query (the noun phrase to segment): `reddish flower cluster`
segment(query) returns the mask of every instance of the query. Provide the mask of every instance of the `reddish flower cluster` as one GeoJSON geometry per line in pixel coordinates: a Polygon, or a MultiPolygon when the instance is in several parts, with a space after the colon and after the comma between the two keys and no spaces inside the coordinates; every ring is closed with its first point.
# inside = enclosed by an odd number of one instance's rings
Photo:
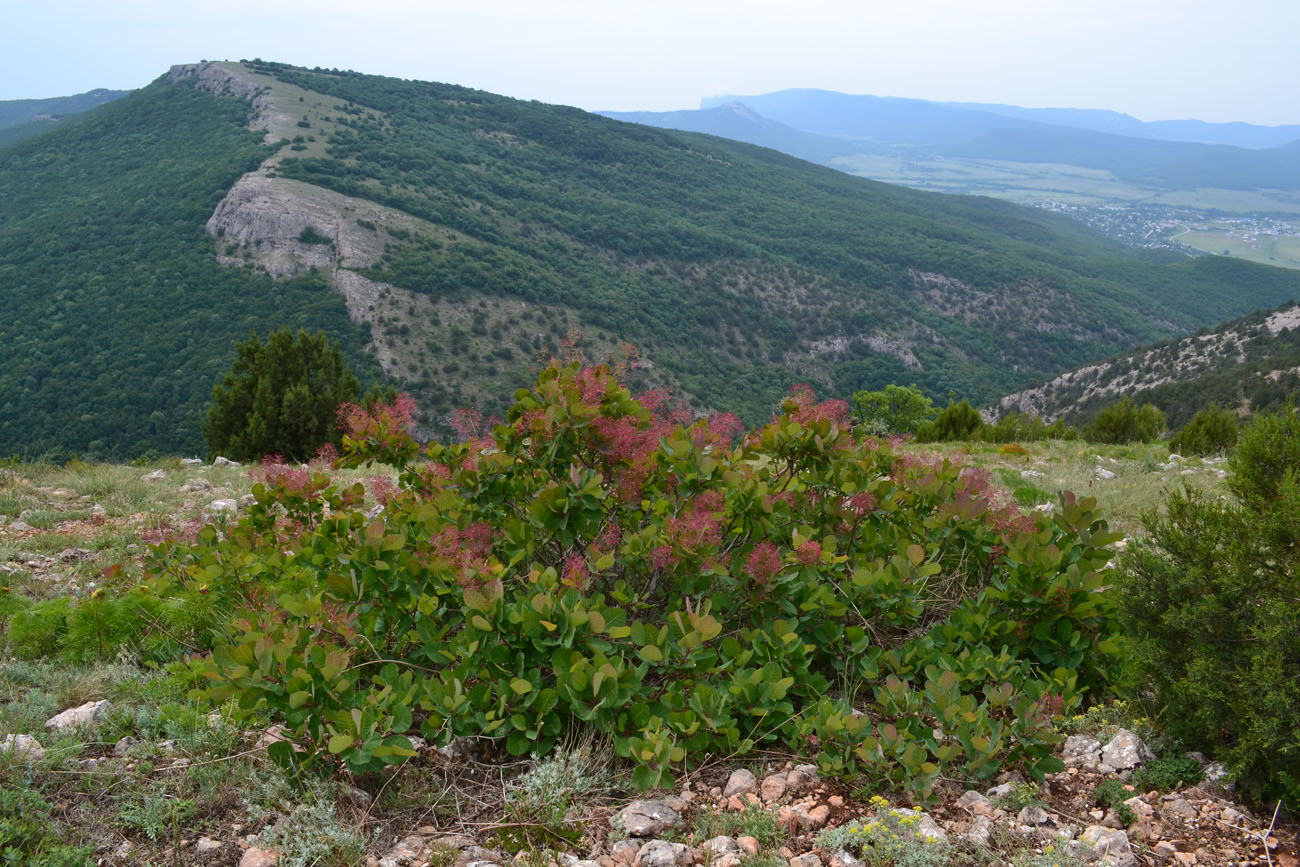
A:
{"type": "Polygon", "coordinates": [[[872,492],[866,491],[862,491],[848,498],[846,502],[849,509],[859,515],[864,516],[873,511],[877,505],[877,498],[872,492]]]}
{"type": "Polygon", "coordinates": [[[366,481],[369,491],[378,503],[387,506],[399,491],[388,476],[373,476],[366,481]]]}
{"type": "Polygon", "coordinates": [[[485,522],[477,522],[470,525],[463,531],[454,526],[447,526],[430,540],[430,547],[434,556],[447,562],[456,574],[457,580],[463,587],[482,587],[489,579],[486,560],[492,546],[492,526],[485,522]]]}
{"type": "Polygon", "coordinates": [[[820,562],[822,554],[822,549],[820,544],[814,541],[810,540],[801,544],[796,551],[796,554],[801,563],[805,565],[813,565],[820,562]]]}
{"type": "Polygon", "coordinates": [[[824,419],[840,426],[847,424],[849,416],[849,404],[841,399],[833,399],[818,403],[812,388],[806,384],[795,384],[782,404],[782,409],[794,421],[804,424],[824,419]]]}
{"type": "Polygon", "coordinates": [[[311,472],[305,467],[287,465],[281,455],[268,455],[263,458],[260,464],[250,468],[249,475],[251,480],[272,487],[278,487],[291,494],[303,494],[308,492],[311,486],[311,472]]]}
{"type": "Polygon", "coordinates": [[[764,540],[754,547],[746,561],[746,572],[755,582],[761,585],[767,585],[781,570],[781,560],[778,550],[774,544],[764,540]]]}
{"type": "Polygon", "coordinates": [[[567,556],[564,561],[561,580],[563,584],[585,591],[590,578],[590,572],[585,558],[580,554],[575,552],[567,556]]]}
{"type": "Polygon", "coordinates": [[[404,434],[408,431],[416,410],[416,403],[407,393],[401,393],[389,404],[377,404],[369,410],[359,404],[345,403],[338,408],[338,417],[346,435],[354,440],[371,439],[385,440],[397,433],[404,434]]]}

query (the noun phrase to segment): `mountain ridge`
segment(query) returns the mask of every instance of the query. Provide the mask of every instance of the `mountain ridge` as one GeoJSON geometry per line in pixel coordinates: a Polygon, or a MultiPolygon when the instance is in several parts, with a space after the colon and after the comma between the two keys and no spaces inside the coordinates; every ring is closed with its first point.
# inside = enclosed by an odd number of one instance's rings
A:
{"type": "Polygon", "coordinates": [[[146,88],[8,151],[0,162],[0,190],[15,206],[0,216],[1,338],[0,451],[55,446],[94,455],[197,448],[197,420],[237,338],[281,324],[323,326],[365,370],[386,375],[416,395],[427,430],[440,429],[457,406],[499,410],[531,376],[538,357],[563,353],[573,331],[596,359],[637,346],[632,386],[670,388],[693,410],[722,409],[760,420],[795,381],[838,395],[891,382],[915,382],[934,396],[956,389],[982,401],[1085,360],[1300,295],[1300,275],[1229,260],[1188,260],[1128,250],[1063,217],[992,200],[923,193],[852,177],[772,151],[707,136],[631,126],[574,109],[510,99],[458,86],[248,61],[178,66],[146,88]],[[135,347],[178,344],[191,346],[172,372],[135,347]],[[112,313],[128,295],[149,306],[130,319],[112,313]]]}

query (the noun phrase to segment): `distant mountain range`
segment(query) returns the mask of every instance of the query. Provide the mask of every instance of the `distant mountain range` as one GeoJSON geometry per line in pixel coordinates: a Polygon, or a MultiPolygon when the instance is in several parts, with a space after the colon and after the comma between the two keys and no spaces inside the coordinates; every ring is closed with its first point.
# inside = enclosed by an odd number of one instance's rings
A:
{"type": "Polygon", "coordinates": [[[96,89],[82,94],[62,97],[0,101],[0,146],[43,132],[61,120],[106,103],[125,95],[128,91],[96,89]]]}
{"type": "Polygon", "coordinates": [[[940,399],[951,389],[982,403],[1071,367],[1300,296],[1300,274],[1221,257],[1188,258],[1118,246],[1066,217],[991,199],[939,195],[876,183],[733,140],[622,123],[570,108],[516,100],[458,86],[258,62],[181,65],[147,86],[0,151],[0,451],[116,456],[203,451],[198,422],[240,339],[281,325],[325,329],[367,379],[385,377],[413,393],[430,432],[463,405],[500,412],[533,377],[538,359],[564,353],[574,333],[594,359],[636,348],[631,385],[670,389],[692,410],[732,410],[751,423],[764,420],[792,383],[809,382],[824,396],[911,382],[940,399]]]}
{"type": "Polygon", "coordinates": [[[844,168],[845,157],[883,154],[918,159],[954,159],[1065,165],[1105,171],[1120,180],[1156,191],[1207,189],[1300,191],[1300,126],[1263,127],[1241,123],[1211,124],[1193,120],[1146,123],[1115,112],[1062,109],[1030,109],[992,104],[943,103],[812,90],[786,90],[762,95],[717,97],[704,100],[700,109],[674,112],[603,112],[606,116],[625,121],[712,134],[769,147],[813,161],[844,168]]]}

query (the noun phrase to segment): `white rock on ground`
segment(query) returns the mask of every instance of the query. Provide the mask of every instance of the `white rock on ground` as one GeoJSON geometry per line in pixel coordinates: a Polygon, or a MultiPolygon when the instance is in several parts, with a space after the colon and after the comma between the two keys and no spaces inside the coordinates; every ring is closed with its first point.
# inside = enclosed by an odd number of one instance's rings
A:
{"type": "Polygon", "coordinates": [[[226,458],[222,456],[219,456],[213,459],[212,465],[218,467],[239,467],[240,463],[226,458]]]}
{"type": "Polygon", "coordinates": [[[1130,770],[1154,759],[1156,757],[1135,733],[1125,729],[1120,729],[1114,738],[1101,749],[1100,759],[1102,763],[1117,771],[1130,770]]]}
{"type": "Polygon", "coordinates": [[[159,481],[168,478],[164,469],[159,469],[141,476],[141,481],[159,481]]]}
{"type": "Polygon", "coordinates": [[[45,728],[49,731],[59,731],[91,725],[98,721],[107,711],[110,703],[106,700],[100,700],[86,703],[77,707],[65,710],[46,721],[45,728]]]}
{"type": "Polygon", "coordinates": [[[35,763],[41,761],[45,755],[45,751],[41,744],[35,738],[25,734],[11,735],[5,736],[0,745],[0,754],[12,753],[19,759],[29,763],[35,763]]]}
{"type": "Polygon", "coordinates": [[[1088,860],[1104,859],[1116,867],[1134,867],[1136,860],[1125,831],[1115,830],[1093,825],[1087,828],[1080,837],[1081,841],[1091,845],[1091,849],[1084,849],[1082,853],[1088,860]]]}
{"type": "Polygon", "coordinates": [[[712,854],[717,856],[729,853],[738,853],[742,852],[741,848],[734,838],[727,836],[717,836],[706,841],[703,845],[703,849],[712,854]]]}
{"type": "Polygon", "coordinates": [[[687,845],[661,840],[652,840],[643,845],[639,851],[634,862],[634,867],[688,867],[692,862],[691,850],[687,845]]]}
{"type": "Polygon", "coordinates": [[[1102,746],[1098,740],[1087,735],[1076,734],[1067,738],[1062,750],[1062,759],[1067,767],[1084,767],[1095,766],[1099,759],[1102,746]]]}
{"type": "Polygon", "coordinates": [[[649,837],[676,826],[680,820],[680,814],[663,800],[639,800],[631,803],[611,819],[612,827],[634,837],[649,837]]]}
{"type": "Polygon", "coordinates": [[[209,510],[214,513],[233,513],[237,511],[238,507],[237,501],[233,499],[218,499],[211,502],[209,506],[209,510]]]}

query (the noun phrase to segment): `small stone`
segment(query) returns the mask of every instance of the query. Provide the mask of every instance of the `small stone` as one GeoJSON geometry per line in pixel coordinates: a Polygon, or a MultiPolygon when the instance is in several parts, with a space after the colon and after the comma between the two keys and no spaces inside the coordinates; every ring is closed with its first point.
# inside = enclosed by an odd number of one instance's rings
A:
{"type": "Polygon", "coordinates": [[[815,853],[807,853],[788,860],[789,867],[824,867],[821,860],[815,853]]]}
{"type": "Polygon", "coordinates": [[[113,756],[121,758],[127,756],[132,747],[139,743],[137,739],[129,735],[121,738],[114,746],[113,751],[113,756]]]}
{"type": "Polygon", "coordinates": [[[757,839],[751,836],[741,836],[736,839],[737,844],[743,853],[750,856],[757,855],[761,848],[757,839]]]}
{"type": "Polygon", "coordinates": [[[0,754],[11,753],[21,760],[27,763],[38,763],[45,757],[45,751],[41,744],[35,738],[25,734],[11,735],[5,736],[0,745],[0,754]]]}
{"type": "Polygon", "coordinates": [[[1116,474],[1108,469],[1098,467],[1095,472],[1096,477],[1101,480],[1111,480],[1116,478],[1116,474]]]}
{"type": "Polygon", "coordinates": [[[249,847],[243,854],[239,863],[239,867],[273,867],[277,864],[278,857],[275,852],[255,847],[249,847]]]}
{"type": "Polygon", "coordinates": [[[1193,867],[1198,863],[1198,858],[1195,853],[1185,852],[1176,852],[1174,855],[1175,862],[1182,867],[1193,867]]]}
{"type": "Polygon", "coordinates": [[[1171,863],[1178,852],[1175,846],[1167,841],[1163,841],[1158,843],[1153,847],[1152,852],[1158,863],[1165,864],[1171,863]]]}
{"type": "Polygon", "coordinates": [[[71,563],[89,560],[93,557],[92,553],[88,550],[81,548],[67,548],[60,552],[59,557],[60,561],[64,563],[71,563]]]}
{"type": "Polygon", "coordinates": [[[1101,750],[1101,743],[1096,739],[1086,735],[1071,735],[1066,741],[1062,749],[1062,760],[1068,767],[1085,766],[1094,764],[1098,761],[1101,750]]]}
{"type": "Polygon", "coordinates": [[[787,786],[787,777],[785,773],[775,773],[764,778],[760,785],[760,794],[764,802],[769,804],[779,799],[785,794],[787,786]]]}
{"type": "Polygon", "coordinates": [[[955,806],[975,814],[992,817],[996,812],[998,808],[989,798],[975,790],[968,790],[955,802],[955,806]]]}
{"type": "Polygon", "coordinates": [[[209,506],[209,510],[213,513],[233,513],[237,511],[238,507],[237,501],[233,499],[218,499],[212,501],[209,506]]]}
{"type": "Polygon", "coordinates": [[[1113,830],[1098,826],[1088,826],[1079,839],[1092,846],[1091,855],[1108,858],[1115,867],[1134,867],[1136,860],[1127,836],[1122,830],[1113,830]]]}
{"type": "Polygon", "coordinates": [[[203,466],[203,461],[198,458],[182,458],[180,462],[182,466],[192,467],[203,466]]]}
{"type": "Polygon", "coordinates": [[[723,796],[729,798],[737,795],[741,795],[756,791],[757,787],[757,781],[754,774],[746,769],[738,769],[731,774],[723,791],[723,796]]]}
{"type": "Polygon", "coordinates": [[[45,728],[49,731],[62,731],[90,725],[98,721],[107,711],[110,703],[106,700],[99,700],[86,703],[77,707],[68,709],[58,714],[46,721],[45,728]]]}
{"type": "Polygon", "coordinates": [[[718,836],[708,840],[703,844],[703,848],[714,855],[722,855],[728,853],[738,853],[743,851],[736,839],[729,836],[718,836]]]}
{"type": "Polygon", "coordinates": [[[1116,770],[1130,770],[1154,759],[1154,755],[1135,733],[1121,728],[1114,738],[1101,749],[1100,762],[1116,770]]]}
{"type": "Polygon", "coordinates": [[[195,851],[197,855],[209,857],[214,856],[226,846],[225,842],[205,836],[201,836],[197,841],[195,845],[195,851]]]}
{"type": "Polygon", "coordinates": [[[619,862],[615,861],[610,855],[602,855],[594,860],[598,867],[618,867],[619,862]]]}
{"type": "Polygon", "coordinates": [[[632,840],[621,840],[613,844],[611,848],[611,856],[617,863],[622,864],[631,865],[634,861],[641,844],[632,840]]]}
{"type": "Polygon", "coordinates": [[[791,834],[795,833],[799,826],[799,820],[800,814],[794,807],[788,806],[782,806],[777,813],[777,821],[787,832],[791,834]]]}
{"type": "Polygon", "coordinates": [[[800,824],[811,830],[817,830],[825,826],[829,818],[830,809],[828,805],[823,804],[812,808],[805,813],[806,819],[801,818],[800,824]]]}
{"type": "Polygon", "coordinates": [[[815,766],[807,763],[796,767],[787,773],[786,786],[788,794],[797,795],[811,788],[819,782],[819,776],[815,766]]]}
{"type": "Polygon", "coordinates": [[[1220,812],[1219,817],[1222,821],[1230,825],[1239,826],[1246,824],[1244,815],[1234,808],[1230,806],[1226,806],[1220,812]]]}
{"type": "Polygon", "coordinates": [[[689,847],[683,844],[660,840],[652,840],[643,845],[638,852],[633,867],[688,867],[691,863],[691,851],[689,847]]]}
{"type": "Polygon", "coordinates": [[[710,861],[711,867],[740,867],[742,861],[741,856],[737,853],[727,853],[718,857],[716,861],[710,861]]]}
{"type": "Polygon", "coordinates": [[[978,845],[987,845],[994,822],[990,816],[982,814],[977,814],[974,819],[969,830],[960,835],[967,842],[978,845]]]}
{"type": "Polygon", "coordinates": [[[240,463],[221,456],[216,456],[212,462],[212,466],[217,467],[239,467],[240,463]]]}
{"type": "Polygon", "coordinates": [[[761,799],[751,791],[742,795],[734,795],[729,798],[725,799],[727,809],[734,811],[741,812],[754,806],[761,806],[761,799]]]}
{"type": "Polygon", "coordinates": [[[680,814],[663,800],[639,800],[631,803],[611,819],[612,825],[615,829],[621,828],[624,833],[634,837],[649,837],[676,826],[680,820],[680,814]]]}
{"type": "Polygon", "coordinates": [[[995,800],[1004,799],[1012,795],[1014,788],[1010,783],[1003,783],[988,789],[984,794],[989,798],[995,800]]]}
{"type": "Polygon", "coordinates": [[[24,521],[20,519],[19,520],[15,520],[8,525],[10,530],[14,532],[32,532],[35,528],[24,521]]]}
{"type": "Polygon", "coordinates": [[[896,808],[892,810],[894,815],[900,818],[907,817],[920,817],[913,832],[929,840],[934,841],[946,842],[948,838],[947,832],[942,829],[928,813],[896,808]]]}
{"type": "Polygon", "coordinates": [[[844,798],[838,795],[828,797],[827,802],[830,807],[836,809],[844,807],[844,798]]]}
{"type": "Polygon", "coordinates": [[[257,501],[256,496],[250,493],[244,495],[239,498],[238,503],[241,508],[249,508],[256,504],[257,501]]]}
{"type": "Polygon", "coordinates": [[[1021,809],[1017,815],[1017,821],[1021,824],[1032,826],[1039,826],[1053,823],[1050,814],[1041,806],[1034,804],[1030,804],[1021,809]]]}
{"type": "Polygon", "coordinates": [[[1197,818],[1198,814],[1197,810],[1184,798],[1180,797],[1176,797],[1162,804],[1162,814],[1168,817],[1173,817],[1185,822],[1193,820],[1197,818]]]}
{"type": "Polygon", "coordinates": [[[167,478],[166,470],[158,469],[145,474],[140,477],[142,481],[152,482],[153,481],[160,481],[167,478]]]}

